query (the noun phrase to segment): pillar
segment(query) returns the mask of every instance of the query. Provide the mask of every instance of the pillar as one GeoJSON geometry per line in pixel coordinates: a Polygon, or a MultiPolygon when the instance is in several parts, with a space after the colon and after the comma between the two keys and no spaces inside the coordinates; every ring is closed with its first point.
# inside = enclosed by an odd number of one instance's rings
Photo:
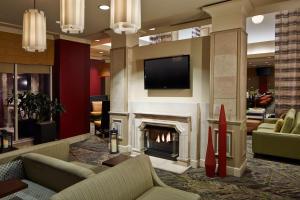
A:
{"type": "Polygon", "coordinates": [[[218,120],[221,103],[225,105],[226,118],[228,122],[227,129],[228,133],[227,144],[230,150],[227,159],[227,175],[241,176],[246,168],[246,95],[247,69],[247,34],[245,31],[247,12],[251,11],[251,4],[246,0],[235,0],[210,6],[203,8],[205,12],[211,15],[212,19],[211,48],[210,90],[210,104],[209,123],[215,135],[218,131],[218,120]]]}
{"type": "Polygon", "coordinates": [[[138,45],[138,41],[139,37],[137,34],[127,35],[121,35],[110,32],[112,42],[111,55],[111,76],[110,101],[111,99],[110,108],[110,128],[117,128],[119,133],[119,137],[120,151],[130,151],[129,141],[130,137],[128,133],[129,127],[128,99],[128,69],[132,59],[133,55],[132,51],[132,47],[138,45]]]}

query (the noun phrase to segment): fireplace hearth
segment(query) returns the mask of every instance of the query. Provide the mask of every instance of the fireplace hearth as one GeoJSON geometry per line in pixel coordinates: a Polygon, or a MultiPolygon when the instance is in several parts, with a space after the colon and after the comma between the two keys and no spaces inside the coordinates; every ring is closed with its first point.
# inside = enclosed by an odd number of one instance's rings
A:
{"type": "Polygon", "coordinates": [[[156,126],[150,125],[146,125],[145,129],[144,130],[144,141],[145,153],[148,155],[176,161],[178,156],[179,156],[179,134],[176,130],[175,128],[156,126]]]}

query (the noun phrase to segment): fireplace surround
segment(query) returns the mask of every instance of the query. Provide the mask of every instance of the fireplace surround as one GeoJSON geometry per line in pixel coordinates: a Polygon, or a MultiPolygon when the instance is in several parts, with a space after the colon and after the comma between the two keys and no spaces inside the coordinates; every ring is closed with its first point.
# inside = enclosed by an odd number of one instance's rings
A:
{"type": "Polygon", "coordinates": [[[179,115],[142,113],[135,113],[134,124],[134,134],[132,140],[132,149],[133,151],[142,153],[143,152],[150,155],[176,161],[178,163],[185,166],[190,166],[190,148],[191,126],[191,117],[187,115],[179,115]],[[151,144],[148,139],[152,140],[151,144]],[[155,132],[153,134],[149,132],[155,132]],[[169,140],[173,141],[175,142],[170,142],[169,140]],[[169,131],[170,135],[168,136],[169,131]]]}
{"type": "Polygon", "coordinates": [[[168,127],[162,126],[146,125],[145,129],[144,130],[144,152],[148,155],[162,158],[176,161],[178,156],[179,156],[179,134],[176,130],[175,128],[168,127]]]}

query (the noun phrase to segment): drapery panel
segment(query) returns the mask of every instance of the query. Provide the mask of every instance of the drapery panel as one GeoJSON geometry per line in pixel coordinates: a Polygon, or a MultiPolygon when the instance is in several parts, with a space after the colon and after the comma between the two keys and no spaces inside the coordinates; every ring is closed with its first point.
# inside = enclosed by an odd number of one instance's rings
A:
{"type": "Polygon", "coordinates": [[[276,15],[276,22],[275,26],[276,30],[275,37],[275,110],[277,115],[280,115],[286,112],[288,109],[293,108],[300,110],[300,9],[295,9],[297,10],[283,11],[277,14],[276,15]]]}

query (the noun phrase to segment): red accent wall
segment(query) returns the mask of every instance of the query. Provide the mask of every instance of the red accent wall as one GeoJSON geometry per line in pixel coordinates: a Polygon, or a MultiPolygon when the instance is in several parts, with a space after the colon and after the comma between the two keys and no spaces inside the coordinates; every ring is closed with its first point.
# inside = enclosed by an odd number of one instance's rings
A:
{"type": "Polygon", "coordinates": [[[102,93],[101,89],[100,72],[99,70],[101,65],[103,62],[104,61],[95,60],[91,60],[90,69],[90,96],[94,96],[101,95],[102,93]]]}
{"type": "Polygon", "coordinates": [[[55,41],[55,64],[53,68],[53,84],[54,96],[58,98],[65,108],[66,112],[61,114],[60,118],[58,120],[58,133],[60,139],[71,137],[89,132],[89,109],[90,107],[89,102],[90,86],[89,88],[90,80],[90,45],[60,39],[55,41]]]}

